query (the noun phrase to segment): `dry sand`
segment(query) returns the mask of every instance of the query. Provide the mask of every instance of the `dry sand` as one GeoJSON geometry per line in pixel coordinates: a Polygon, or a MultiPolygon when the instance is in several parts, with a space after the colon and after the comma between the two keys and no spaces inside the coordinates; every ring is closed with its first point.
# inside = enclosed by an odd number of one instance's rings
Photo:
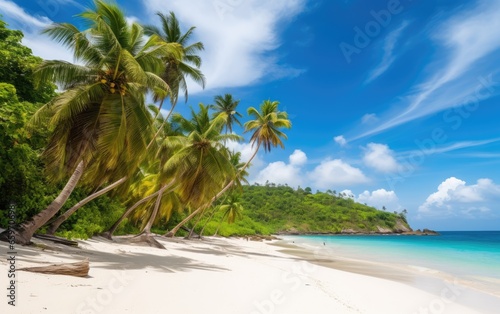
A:
{"type": "Polygon", "coordinates": [[[484,309],[476,310],[458,303],[463,295],[463,289],[452,282],[443,281],[438,293],[430,293],[410,285],[415,276],[400,272],[393,272],[376,265],[364,267],[346,261],[334,261],[318,253],[307,252],[279,241],[254,242],[240,239],[206,238],[202,240],[169,239],[156,237],[168,249],[164,250],[149,247],[111,242],[101,237],[79,242],[79,248],[73,248],[35,239],[47,248],[16,246],[16,268],[80,261],[88,257],[90,261],[89,278],[40,274],[21,271],[16,271],[16,307],[8,305],[8,250],[7,243],[0,242],[0,276],[4,293],[0,305],[0,313],[170,313],[193,314],[210,313],[247,314],[296,313],[307,314],[330,313],[448,313],[452,314],[485,313],[484,309]]]}

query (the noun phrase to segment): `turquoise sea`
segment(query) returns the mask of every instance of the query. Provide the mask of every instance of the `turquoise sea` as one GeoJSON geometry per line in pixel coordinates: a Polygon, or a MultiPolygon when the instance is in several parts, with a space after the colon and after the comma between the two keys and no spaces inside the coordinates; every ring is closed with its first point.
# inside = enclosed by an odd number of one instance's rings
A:
{"type": "Polygon", "coordinates": [[[451,286],[459,288],[460,293],[456,302],[477,310],[481,313],[500,313],[500,231],[481,231],[475,232],[442,232],[437,236],[374,235],[329,235],[287,236],[284,240],[289,243],[303,247],[314,253],[315,257],[332,261],[329,265],[334,268],[401,282],[433,294],[438,297],[451,286]]]}
{"type": "Polygon", "coordinates": [[[500,231],[469,231],[465,232],[459,231],[440,232],[440,236],[414,236],[392,235],[317,235],[288,237],[298,244],[308,244],[314,246],[323,246],[331,252],[336,253],[341,256],[383,262],[387,262],[422,267],[440,271],[463,278],[489,277],[495,281],[500,280],[500,231]]]}

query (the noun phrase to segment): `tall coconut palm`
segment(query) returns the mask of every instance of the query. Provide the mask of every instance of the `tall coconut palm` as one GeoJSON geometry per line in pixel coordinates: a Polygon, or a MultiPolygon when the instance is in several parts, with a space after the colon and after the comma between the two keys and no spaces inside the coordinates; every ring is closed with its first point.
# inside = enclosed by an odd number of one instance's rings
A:
{"type": "Polygon", "coordinates": [[[164,186],[160,188],[160,186],[172,180],[172,178],[167,177],[164,172],[162,166],[172,155],[177,150],[183,147],[178,141],[166,140],[171,137],[176,138],[183,135],[173,123],[164,123],[164,119],[158,108],[150,106],[150,110],[157,115],[155,121],[159,129],[156,134],[161,134],[155,141],[158,145],[153,146],[155,150],[151,150],[152,146],[148,146],[150,154],[151,158],[147,159],[145,164],[142,168],[140,174],[129,188],[129,193],[136,202],[126,210],[118,220],[110,227],[108,231],[104,232],[103,236],[111,238],[115,231],[124,219],[131,215],[135,211],[143,211],[151,205],[148,202],[153,198],[165,193],[168,187],[169,189],[173,185],[164,186]]]}
{"type": "Polygon", "coordinates": [[[34,232],[38,229],[57,213],[78,183],[85,169],[90,169],[91,175],[85,175],[86,182],[105,181],[102,176],[113,177],[112,173],[119,173],[116,179],[120,178],[123,173],[135,168],[134,162],[145,152],[146,144],[151,135],[151,116],[145,105],[144,95],[148,90],[158,94],[168,94],[169,86],[158,76],[165,69],[161,59],[169,55],[181,56],[182,52],[177,44],[168,44],[162,41],[156,36],[152,36],[145,42],[143,35],[143,28],[137,23],[128,24],[124,14],[117,5],[95,0],[94,7],[78,15],[89,28],[81,32],[74,24],[58,23],[50,26],[43,32],[72,50],[77,64],[56,60],[42,62],[36,73],[39,82],[53,81],[63,88],[63,92],[39,110],[34,119],[35,124],[41,116],[51,113],[51,125],[55,128],[43,154],[51,178],[55,180],[65,178],[69,172],[73,174],[60,195],[44,210],[22,224],[15,233],[17,242],[28,243],[34,232]]]}
{"type": "MultiPolygon", "coordinates": [[[[55,219],[48,222],[47,234],[54,234],[60,226],[65,221],[73,214],[89,202],[115,189],[115,195],[121,195],[128,194],[130,189],[129,188],[132,183],[139,180],[143,177],[142,175],[141,169],[136,169],[136,172],[131,176],[128,174],[118,180],[111,183],[97,191],[91,194],[79,202],[55,219]],[[123,188],[117,191],[117,187],[125,187],[123,188]],[[130,184],[123,184],[127,182],[130,184]]],[[[168,133],[169,125],[164,125],[164,119],[157,107],[153,105],[148,105],[149,109],[156,116],[155,123],[155,128],[162,128],[165,135],[168,133]]],[[[148,158],[154,153],[152,149],[158,146],[151,146],[156,139],[151,139],[147,147],[147,151],[144,155],[145,160],[143,160],[143,164],[147,164],[149,162],[148,158]]],[[[102,169],[98,164],[94,169],[102,169]]],[[[166,154],[162,155],[166,157],[166,154]]],[[[124,218],[129,215],[127,214],[124,218]]]]}
{"type": "MultiPolygon", "coordinates": [[[[171,12],[167,15],[157,12],[162,25],[161,29],[155,26],[145,26],[146,34],[159,37],[166,43],[176,43],[181,47],[182,53],[182,58],[178,58],[171,56],[164,57],[162,60],[165,64],[165,70],[160,77],[169,85],[171,89],[168,95],[170,99],[171,105],[170,113],[173,112],[178,100],[179,90],[184,91],[185,100],[187,103],[188,95],[188,91],[186,78],[190,78],[195,82],[199,84],[204,88],[206,83],[205,78],[200,69],[201,65],[201,58],[196,54],[205,49],[203,43],[199,42],[191,44],[188,43],[196,27],[190,27],[187,32],[183,34],[180,28],[180,24],[175,14],[171,12]]],[[[160,110],[166,97],[161,97],[155,96],[154,101],[161,101],[159,108],[160,110]]],[[[169,117],[167,116],[165,123],[169,117]]],[[[155,134],[155,137],[159,134],[155,134]]]]}
{"type": "MultiPolygon", "coordinates": [[[[236,190],[237,189],[240,191],[234,193],[242,192],[242,183],[248,184],[247,178],[248,172],[244,169],[245,163],[241,161],[241,152],[230,152],[230,161],[233,167],[235,174],[235,182],[233,185],[231,190],[236,190]]],[[[219,209],[219,206],[215,206],[209,216],[200,232],[200,236],[203,235],[203,232],[207,224],[211,221],[213,217],[219,209]]],[[[234,178],[228,178],[228,182],[232,180],[234,178]]],[[[191,230],[192,230],[196,227],[194,226],[191,230]]],[[[225,204],[225,201],[221,202],[225,204]]],[[[231,195],[231,193],[227,193],[231,195]]]]}
{"type": "MultiPolygon", "coordinates": [[[[245,132],[253,131],[250,141],[253,145],[258,144],[253,154],[240,171],[245,170],[256,155],[260,147],[263,146],[265,151],[270,151],[271,147],[279,146],[285,148],[282,140],[287,138],[286,134],[279,130],[283,128],[287,129],[291,128],[291,123],[286,112],[282,112],[278,111],[279,102],[267,100],[260,105],[260,112],[252,106],[246,112],[255,119],[245,123],[245,132]]],[[[218,193],[207,203],[195,210],[164,236],[173,237],[180,228],[203,210],[208,207],[235,184],[236,176],[218,193]]]]}
{"type": "Polygon", "coordinates": [[[238,118],[240,118],[243,116],[237,111],[237,107],[241,100],[235,100],[231,94],[226,94],[223,96],[219,95],[214,97],[215,104],[211,105],[212,109],[215,110],[215,115],[223,113],[227,115],[227,118],[225,127],[227,132],[232,133],[232,129],[234,124],[242,125],[238,118]]]}
{"type": "Polygon", "coordinates": [[[175,43],[181,46],[183,54],[182,58],[177,58],[167,57],[163,59],[166,65],[165,70],[161,76],[167,84],[171,87],[170,100],[173,106],[177,103],[179,90],[183,91],[186,102],[188,98],[188,91],[186,78],[189,78],[203,87],[205,87],[205,78],[200,70],[201,62],[201,58],[196,54],[205,49],[203,43],[199,42],[190,44],[189,41],[196,27],[191,27],[183,34],[180,28],[180,24],[175,14],[171,11],[168,16],[158,12],[157,14],[162,25],[161,29],[155,26],[145,26],[145,33],[148,35],[156,35],[166,43],[175,43]]]}
{"type": "Polygon", "coordinates": [[[227,116],[222,115],[212,118],[210,116],[208,107],[200,104],[198,113],[191,111],[191,118],[189,120],[178,114],[174,115],[172,119],[181,129],[188,136],[166,139],[183,142],[183,147],[178,151],[168,160],[164,166],[166,172],[173,172],[177,178],[181,178],[178,193],[182,201],[186,204],[195,208],[205,203],[227,182],[227,178],[234,176],[234,169],[230,161],[230,157],[229,152],[223,143],[227,140],[241,141],[241,137],[233,134],[222,134],[222,128],[226,121],[227,116]]]}
{"type": "MultiPolygon", "coordinates": [[[[163,56],[163,60],[165,67],[164,71],[161,73],[161,77],[169,87],[169,93],[154,93],[154,101],[162,100],[160,106],[156,112],[156,116],[158,116],[165,97],[168,96],[172,104],[172,108],[163,123],[165,123],[174,109],[178,99],[179,89],[183,91],[187,102],[188,93],[186,77],[190,78],[194,81],[205,87],[205,77],[199,69],[201,65],[201,58],[195,54],[204,49],[203,45],[200,41],[193,44],[187,44],[196,27],[192,27],[184,34],[181,32],[179,23],[173,11],[167,16],[157,12],[162,24],[162,29],[152,26],[145,26],[144,28],[147,35],[155,36],[160,40],[168,44],[174,43],[179,45],[180,55],[174,54],[170,54],[163,56]]],[[[54,233],[57,229],[70,215],[90,201],[104,194],[122,184],[125,180],[122,177],[108,186],[90,195],[67,211],[49,226],[49,233],[54,233]]],[[[161,125],[155,134],[148,144],[147,149],[150,149],[162,128],[161,125]]]]}

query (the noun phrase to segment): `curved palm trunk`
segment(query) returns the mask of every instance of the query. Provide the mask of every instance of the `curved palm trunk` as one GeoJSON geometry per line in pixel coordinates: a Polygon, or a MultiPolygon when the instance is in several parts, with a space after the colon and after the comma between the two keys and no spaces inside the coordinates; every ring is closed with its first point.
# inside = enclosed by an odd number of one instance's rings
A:
{"type": "Polygon", "coordinates": [[[141,233],[141,234],[145,234],[147,235],[151,234],[151,228],[158,213],[161,202],[161,199],[163,195],[164,190],[166,189],[165,186],[163,186],[160,191],[161,191],[158,195],[156,200],[154,209],[146,225],[143,229],[141,233]]]}
{"type": "MultiPolygon", "coordinates": [[[[160,189],[154,193],[142,199],[135,203],[132,207],[128,208],[124,214],[112,225],[108,231],[103,233],[104,236],[110,239],[112,238],[113,234],[122,221],[127,217],[139,206],[154,197],[161,193],[165,190],[160,189]]],[[[166,185],[164,189],[170,187],[174,184],[175,180],[173,180],[168,184],[166,185]]]]}
{"type": "MultiPolygon", "coordinates": [[[[200,213],[198,216],[198,218],[193,226],[190,231],[187,237],[185,238],[187,239],[191,239],[194,233],[194,230],[200,221],[203,215],[203,213],[200,213]]],[[[201,237],[201,231],[200,233],[200,239],[201,237]]]]}
{"type": "Polygon", "coordinates": [[[206,222],[203,226],[199,234],[200,238],[202,237],[205,229],[208,224],[212,219],[216,212],[216,209],[214,209],[212,213],[211,213],[209,218],[208,218],[206,222]]]}
{"type": "MultiPolygon", "coordinates": [[[[151,140],[146,148],[147,151],[153,143],[154,141],[161,131],[163,127],[167,122],[173,111],[176,105],[177,104],[173,103],[170,111],[168,114],[164,119],[161,125],[158,129],[157,131],[151,140]]],[[[160,105],[160,109],[161,111],[161,107],[160,105]]],[[[163,100],[162,103],[160,104],[163,104],[163,100]]]]}
{"type": "MultiPolygon", "coordinates": [[[[198,214],[203,210],[211,205],[215,201],[223,195],[228,189],[232,187],[236,180],[236,178],[234,178],[216,195],[206,204],[203,205],[194,211],[178,224],[170,231],[163,236],[170,237],[174,237],[178,230],[185,224],[198,214]]],[[[259,145],[251,157],[238,173],[240,173],[245,170],[256,155],[261,145],[259,145]]]]}
{"type": "MultiPolygon", "coordinates": [[[[47,233],[53,235],[60,225],[65,221],[77,210],[92,200],[106,193],[120,185],[128,178],[125,177],[113,183],[107,187],[96,192],[90,195],[76,204],[53,222],[49,226],[47,233]]],[[[146,152],[149,149],[158,135],[162,128],[168,120],[175,107],[173,103],[172,108],[160,127],[146,148],[146,152]]],[[[163,104],[163,100],[159,108],[160,111],[163,104]]]]}
{"type": "Polygon", "coordinates": [[[139,206],[154,197],[159,194],[159,191],[156,192],[140,200],[126,210],[122,216],[111,226],[109,230],[103,233],[103,237],[104,236],[110,239],[112,238],[113,234],[122,221],[126,218],[139,206]]]}
{"type": "Polygon", "coordinates": [[[218,236],[217,235],[222,224],[225,217],[225,215],[223,215],[223,216],[219,222],[219,224],[214,234],[214,236],[218,236]]]}
{"type": "Polygon", "coordinates": [[[71,208],[61,215],[48,226],[47,234],[53,235],[60,225],[65,221],[75,212],[89,202],[98,197],[104,194],[125,182],[127,179],[127,177],[123,177],[123,178],[96,192],[87,197],[76,204],[71,208]]]}
{"type": "MultiPolygon", "coordinates": [[[[80,161],[63,189],[50,205],[45,209],[31,218],[30,220],[21,224],[17,230],[14,230],[15,242],[21,244],[29,244],[33,234],[49,220],[59,211],[71,194],[74,189],[77,185],[83,173],[85,167],[83,161],[80,161]]],[[[4,231],[0,237],[3,238],[6,236],[8,231],[4,231]]]]}

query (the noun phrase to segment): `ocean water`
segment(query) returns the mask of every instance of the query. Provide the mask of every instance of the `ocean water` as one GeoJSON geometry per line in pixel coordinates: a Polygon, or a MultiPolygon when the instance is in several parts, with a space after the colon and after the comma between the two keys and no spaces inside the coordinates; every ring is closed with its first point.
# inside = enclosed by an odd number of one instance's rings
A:
{"type": "Polygon", "coordinates": [[[484,277],[500,282],[500,231],[475,231],[460,232],[440,232],[440,236],[414,236],[392,235],[325,235],[297,236],[289,237],[294,243],[310,245],[317,247],[324,246],[331,252],[346,257],[415,266],[436,270],[456,276],[470,279],[484,277]]]}

